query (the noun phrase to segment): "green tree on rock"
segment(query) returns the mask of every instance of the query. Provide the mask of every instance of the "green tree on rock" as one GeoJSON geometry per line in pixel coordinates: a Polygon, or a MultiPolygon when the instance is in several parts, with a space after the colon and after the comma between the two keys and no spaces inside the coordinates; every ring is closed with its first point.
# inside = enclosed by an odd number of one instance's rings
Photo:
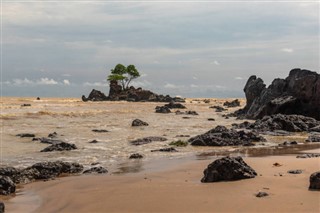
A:
{"type": "Polygon", "coordinates": [[[114,69],[111,69],[111,73],[108,77],[108,81],[116,81],[121,84],[123,90],[124,90],[128,89],[129,85],[133,79],[140,77],[140,74],[134,65],[128,65],[126,68],[125,66],[121,64],[117,64],[114,69]]]}

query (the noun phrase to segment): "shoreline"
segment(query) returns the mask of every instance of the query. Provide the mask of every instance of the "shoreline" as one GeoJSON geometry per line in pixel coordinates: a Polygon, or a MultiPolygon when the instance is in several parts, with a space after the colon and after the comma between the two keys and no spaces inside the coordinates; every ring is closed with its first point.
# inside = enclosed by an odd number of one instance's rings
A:
{"type": "MultiPolygon", "coordinates": [[[[22,186],[15,197],[8,199],[5,203],[7,212],[21,212],[27,209],[31,212],[126,212],[228,212],[236,211],[241,212],[320,212],[320,191],[308,191],[309,178],[312,173],[320,170],[320,158],[299,159],[294,155],[280,155],[282,156],[244,157],[244,161],[254,169],[259,174],[256,178],[230,182],[200,183],[204,170],[216,157],[212,156],[208,159],[196,160],[192,157],[173,159],[165,159],[160,162],[144,162],[145,169],[136,173],[125,173],[115,174],[70,176],[44,182],[35,182],[22,186]],[[269,196],[257,199],[254,195],[260,191],[268,192],[269,196]],[[286,173],[292,169],[302,169],[304,173],[295,175],[286,173]],[[277,167],[272,165],[277,162],[283,166],[277,167]]],[[[300,153],[320,153],[320,149],[314,149],[300,153]]]]}

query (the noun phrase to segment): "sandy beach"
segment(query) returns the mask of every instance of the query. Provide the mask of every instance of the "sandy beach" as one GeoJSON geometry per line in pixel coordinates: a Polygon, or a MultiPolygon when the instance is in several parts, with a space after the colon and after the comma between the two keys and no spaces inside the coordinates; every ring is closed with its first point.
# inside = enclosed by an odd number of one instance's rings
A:
{"type": "Polygon", "coordinates": [[[294,154],[284,156],[256,157],[244,157],[245,162],[258,172],[257,178],[228,182],[204,183],[199,182],[203,175],[203,171],[214,159],[199,160],[185,159],[165,160],[159,163],[153,162],[151,167],[142,172],[116,175],[92,175],[60,178],[52,181],[34,183],[23,186],[16,197],[6,202],[7,212],[320,212],[320,191],[308,191],[310,174],[320,169],[320,158],[299,159],[294,154]],[[288,174],[287,170],[299,169],[303,170],[303,174],[288,174]],[[267,192],[270,196],[259,198],[254,195],[260,191],[267,192]],[[282,166],[273,166],[277,162],[282,166]]]}

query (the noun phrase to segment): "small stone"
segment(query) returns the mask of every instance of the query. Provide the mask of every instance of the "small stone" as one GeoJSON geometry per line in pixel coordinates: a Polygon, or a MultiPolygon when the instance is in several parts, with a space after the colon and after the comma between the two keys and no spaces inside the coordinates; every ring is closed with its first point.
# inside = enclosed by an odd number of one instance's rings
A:
{"type": "Polygon", "coordinates": [[[100,133],[110,132],[108,130],[100,129],[94,129],[91,131],[95,132],[100,133]]]}
{"type": "Polygon", "coordinates": [[[265,192],[260,192],[256,194],[256,197],[260,197],[258,198],[263,197],[269,196],[269,194],[265,192]]]}
{"type": "Polygon", "coordinates": [[[144,157],[142,155],[138,153],[133,153],[135,154],[130,155],[129,159],[140,159],[144,157]]]}
{"type": "Polygon", "coordinates": [[[98,141],[97,140],[93,140],[88,143],[98,143],[98,141]]]}
{"type": "Polygon", "coordinates": [[[103,167],[99,166],[100,167],[94,167],[84,171],[83,173],[85,174],[94,173],[101,174],[106,173],[109,171],[103,167]]]}
{"type": "Polygon", "coordinates": [[[135,119],[134,121],[133,119],[132,126],[148,126],[149,124],[148,123],[143,121],[139,119],[135,119]]]}
{"type": "Polygon", "coordinates": [[[292,174],[301,174],[302,172],[302,170],[290,170],[288,171],[287,172],[287,173],[292,174]]]}
{"type": "Polygon", "coordinates": [[[23,133],[15,135],[22,138],[27,137],[33,137],[31,138],[35,137],[35,134],[27,133],[23,133]]]}

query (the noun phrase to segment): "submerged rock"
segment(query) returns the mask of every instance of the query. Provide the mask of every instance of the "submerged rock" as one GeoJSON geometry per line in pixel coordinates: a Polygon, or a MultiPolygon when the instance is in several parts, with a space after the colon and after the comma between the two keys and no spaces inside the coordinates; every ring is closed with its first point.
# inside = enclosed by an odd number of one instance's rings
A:
{"type": "Polygon", "coordinates": [[[312,174],[311,175],[309,180],[310,182],[309,189],[312,190],[320,190],[320,172],[316,172],[312,174]]]}
{"type": "Polygon", "coordinates": [[[204,171],[204,176],[201,180],[201,182],[208,182],[227,181],[242,180],[240,179],[254,178],[257,174],[252,168],[245,163],[241,157],[225,157],[220,159],[219,159],[208,165],[208,166],[204,171]]]}
{"type": "Polygon", "coordinates": [[[155,111],[156,109],[156,113],[171,113],[170,107],[169,109],[167,106],[156,106],[155,111]]]}
{"type": "Polygon", "coordinates": [[[99,133],[105,133],[110,131],[103,129],[102,129],[94,129],[91,131],[99,133]]]}
{"type": "Polygon", "coordinates": [[[163,137],[159,137],[151,136],[149,137],[148,137],[137,139],[136,140],[129,142],[133,145],[142,145],[150,143],[156,141],[166,141],[167,139],[163,137]]]}
{"type": "Polygon", "coordinates": [[[129,158],[130,159],[139,159],[143,158],[143,155],[142,155],[138,153],[133,153],[135,154],[131,154],[129,158]]]}
{"type": "Polygon", "coordinates": [[[35,136],[35,134],[29,133],[20,133],[22,134],[18,134],[15,136],[23,138],[26,137],[30,137],[34,138],[35,136]]]}
{"type": "Polygon", "coordinates": [[[45,152],[60,151],[68,151],[73,150],[78,148],[75,146],[77,145],[64,142],[60,142],[62,143],[52,144],[51,146],[44,148],[46,149],[41,150],[41,152],[45,152]]]}
{"type": "Polygon", "coordinates": [[[233,129],[227,129],[226,127],[222,126],[218,126],[203,134],[193,137],[188,140],[191,144],[191,145],[198,146],[224,146],[245,145],[253,145],[252,142],[266,141],[263,137],[256,133],[248,131],[237,131],[233,129]]]}
{"type": "Polygon", "coordinates": [[[175,148],[171,147],[167,148],[163,148],[159,149],[151,150],[151,152],[178,152],[175,148]]]}
{"type": "Polygon", "coordinates": [[[100,167],[94,167],[84,171],[83,173],[86,174],[97,173],[99,174],[108,173],[108,170],[103,167],[99,166],[100,167]]]}

